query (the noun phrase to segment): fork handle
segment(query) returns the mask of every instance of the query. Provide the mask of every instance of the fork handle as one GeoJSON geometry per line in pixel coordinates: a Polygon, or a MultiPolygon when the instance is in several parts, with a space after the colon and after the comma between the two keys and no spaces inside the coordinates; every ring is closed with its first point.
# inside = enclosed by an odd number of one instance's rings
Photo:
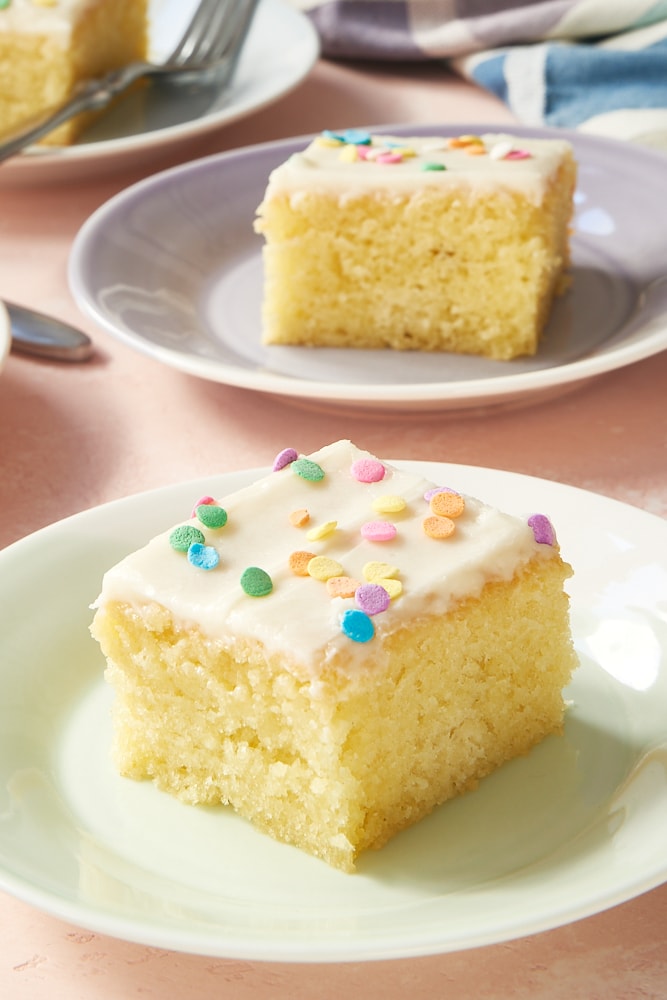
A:
{"type": "Polygon", "coordinates": [[[50,132],[76,115],[86,111],[103,109],[117,96],[138,79],[146,74],[152,68],[146,63],[136,62],[111,72],[104,77],[90,80],[80,86],[68,101],[54,110],[50,109],[24,122],[21,127],[4,138],[0,137],[0,162],[5,160],[50,132]]]}

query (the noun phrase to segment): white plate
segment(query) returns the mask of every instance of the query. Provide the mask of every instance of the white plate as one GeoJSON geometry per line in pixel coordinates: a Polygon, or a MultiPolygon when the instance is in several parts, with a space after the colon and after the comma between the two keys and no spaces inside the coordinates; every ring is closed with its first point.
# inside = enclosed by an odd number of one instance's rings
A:
{"type": "MultiPolygon", "coordinates": [[[[667,347],[667,200],[663,196],[666,164],[663,155],[595,137],[516,127],[515,134],[570,137],[580,164],[573,250],[573,287],[556,305],[537,357],[506,362],[441,353],[321,349],[261,345],[260,327],[262,287],[261,239],[252,232],[252,221],[271,169],[308,141],[302,138],[257,146],[187,164],[135,185],[103,206],[86,222],[75,241],[70,264],[71,289],[82,310],[126,343],[168,365],[205,378],[315,404],[398,410],[432,410],[513,405],[569,390],[586,379],[639,360],[667,347]]],[[[459,125],[454,129],[437,124],[392,126],[375,130],[419,134],[489,131],[493,126],[459,125]]]]}
{"type": "MultiPolygon", "coordinates": [[[[299,84],[310,71],[319,54],[319,41],[311,22],[301,13],[283,0],[261,0],[230,87],[224,90],[214,86],[194,87],[147,88],[128,94],[72,145],[64,147],[33,146],[3,164],[0,170],[0,183],[21,184],[77,178],[157,159],[169,148],[243,118],[277,100],[299,84]]],[[[149,57],[162,62],[177,42],[195,5],[195,0],[150,0],[149,57]]]]}
{"type": "Polygon", "coordinates": [[[571,585],[574,632],[581,662],[567,695],[573,700],[563,737],[550,737],[527,756],[507,764],[468,795],[447,804],[380,850],[363,856],[357,875],[345,875],[290,847],[271,841],[225,808],[189,808],[149,784],[118,778],[109,763],[109,693],[102,679],[103,661],[87,630],[103,572],[120,557],[178,519],[205,492],[220,496],[253,480],[261,471],[228,474],[136,496],[77,515],[20,541],[0,555],[0,885],[24,900],[76,924],[133,941],[209,955],[292,961],[391,959],[484,945],[548,929],[613,906],[661,883],[667,876],[667,523],[635,508],[567,486],[494,470],[424,463],[400,463],[520,514],[540,509],[554,518],[564,554],[576,568],[571,585]]]}

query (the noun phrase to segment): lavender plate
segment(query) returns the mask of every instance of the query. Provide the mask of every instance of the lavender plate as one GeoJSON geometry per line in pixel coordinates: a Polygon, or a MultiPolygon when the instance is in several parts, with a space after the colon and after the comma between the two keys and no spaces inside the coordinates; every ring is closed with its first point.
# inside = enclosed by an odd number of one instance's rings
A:
{"type": "MultiPolygon", "coordinates": [[[[262,283],[261,241],[251,226],[270,171],[293,152],[303,148],[309,136],[250,147],[192,162],[149,178],[117,195],[89,217],[75,239],[70,260],[70,287],[81,309],[110,333],[158,361],[199,377],[310,404],[401,411],[484,408],[528,403],[578,387],[584,381],[651,356],[667,347],[667,202],[664,197],[665,158],[662,153],[601,138],[560,131],[514,127],[514,134],[571,139],[580,167],[572,245],[573,279],[571,289],[557,302],[537,356],[505,363],[463,355],[264,346],[259,332],[262,283]]],[[[497,131],[497,125],[386,125],[372,130],[407,135],[497,131]]]]}

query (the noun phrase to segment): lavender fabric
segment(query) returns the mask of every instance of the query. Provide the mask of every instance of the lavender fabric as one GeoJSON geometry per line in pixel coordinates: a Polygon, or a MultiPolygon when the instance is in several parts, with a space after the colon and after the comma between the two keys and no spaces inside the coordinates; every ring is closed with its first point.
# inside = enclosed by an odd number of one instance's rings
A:
{"type": "Polygon", "coordinates": [[[580,128],[635,139],[637,132],[667,134],[667,0],[468,0],[294,0],[311,17],[320,37],[323,55],[328,58],[412,62],[439,59],[505,101],[520,121],[526,124],[580,128]]]}

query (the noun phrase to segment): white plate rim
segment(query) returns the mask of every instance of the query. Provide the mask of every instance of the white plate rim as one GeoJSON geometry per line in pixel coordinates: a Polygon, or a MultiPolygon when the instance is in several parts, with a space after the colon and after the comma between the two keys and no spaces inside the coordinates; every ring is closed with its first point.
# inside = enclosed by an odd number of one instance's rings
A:
{"type": "MultiPolygon", "coordinates": [[[[593,353],[562,364],[527,372],[510,373],[489,378],[409,384],[398,382],[378,384],[334,383],[289,377],[264,370],[249,370],[216,360],[203,359],[147,342],[142,336],[119,329],[107,316],[88,289],[82,275],[82,264],[90,246],[104,229],[106,222],[122,206],[138,201],[165,183],[214,168],[221,170],[235,159],[272,152],[279,160],[314,138],[313,133],[262,143],[206,157],[167,170],[141,181],[116,195],[96,210],[84,223],[74,239],[68,263],[68,274],[71,291],[80,309],[113,336],[138,351],[187,374],[283,398],[314,403],[351,404],[364,408],[425,409],[472,408],[525,402],[575,388],[586,381],[653,356],[667,348],[667,320],[647,335],[593,353]]],[[[621,150],[627,156],[631,147],[616,140],[555,129],[512,126],[512,134],[567,138],[574,143],[607,151],[610,157],[621,150]]],[[[404,132],[412,127],[420,133],[443,131],[443,124],[397,123],[393,125],[368,126],[369,132],[404,132]]],[[[653,163],[657,169],[664,169],[664,153],[637,147],[631,153],[653,163]]],[[[498,130],[498,125],[474,123],[454,127],[479,134],[498,130]]]]}
{"type": "MultiPolygon", "coordinates": [[[[428,939],[402,941],[400,934],[381,941],[355,940],[353,932],[344,940],[321,940],[309,946],[286,935],[281,938],[278,926],[274,942],[235,940],[215,932],[203,933],[194,928],[152,926],[148,920],[122,918],[65,899],[61,894],[31,885],[0,868],[0,887],[28,903],[79,926],[130,941],[192,953],[263,960],[303,962],[371,960],[419,956],[488,945],[551,929],[590,916],[630,899],[667,881],[667,850],[658,865],[639,869],[626,877],[617,876],[612,885],[600,885],[576,901],[564,894],[558,907],[537,917],[534,913],[494,931],[487,928],[456,933],[434,927],[428,939]]],[[[550,497],[557,508],[561,503],[570,510],[588,510],[640,527],[643,533],[665,532],[666,524],[654,515],[612,499],[574,487],[521,474],[446,463],[391,460],[396,464],[418,471],[436,481],[452,481],[452,476],[524,492],[544,502],[550,497]]],[[[89,541],[95,537],[95,529],[132,511],[133,504],[153,504],[169,497],[174,501],[209,491],[214,482],[225,491],[242,486],[268,471],[266,467],[216,475],[140,493],[96,507],[53,524],[8,547],[0,556],[0,564],[34,552],[61,534],[82,527],[89,541]]],[[[667,728],[661,734],[667,742],[667,728]]],[[[521,899],[520,891],[514,902],[521,899]]]]}

